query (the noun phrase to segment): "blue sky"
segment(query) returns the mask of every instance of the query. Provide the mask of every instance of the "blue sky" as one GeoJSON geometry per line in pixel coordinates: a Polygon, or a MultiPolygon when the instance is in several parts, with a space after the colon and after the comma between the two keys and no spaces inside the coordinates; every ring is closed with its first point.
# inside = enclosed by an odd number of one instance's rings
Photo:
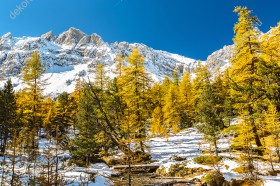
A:
{"type": "Polygon", "coordinates": [[[15,36],[39,36],[48,31],[52,30],[56,35],[66,30],[70,27],[76,27],[88,34],[95,33],[101,35],[104,41],[108,42],[123,41],[143,43],[156,49],[164,50],[197,59],[205,60],[207,56],[216,50],[221,48],[225,45],[232,44],[233,30],[233,25],[237,21],[237,17],[233,11],[234,6],[241,5],[245,5],[250,9],[254,10],[254,14],[258,16],[263,23],[260,29],[265,32],[269,30],[270,26],[275,26],[280,20],[280,0],[173,0],[7,0],[0,5],[0,35],[10,32],[15,36]],[[10,13],[15,10],[17,5],[21,5],[24,2],[25,7],[15,19],[10,19],[16,17],[10,13]]]}

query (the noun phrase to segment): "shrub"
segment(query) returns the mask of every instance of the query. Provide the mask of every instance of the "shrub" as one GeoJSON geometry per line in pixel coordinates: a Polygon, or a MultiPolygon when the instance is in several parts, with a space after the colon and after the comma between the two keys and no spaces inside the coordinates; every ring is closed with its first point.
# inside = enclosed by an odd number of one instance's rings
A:
{"type": "Polygon", "coordinates": [[[280,170],[276,170],[274,171],[268,171],[268,175],[275,176],[277,176],[280,172],[280,170]]]}
{"type": "Polygon", "coordinates": [[[167,174],[167,176],[183,177],[189,174],[189,169],[184,165],[186,164],[174,164],[172,165],[171,165],[167,174]]]}
{"type": "Polygon", "coordinates": [[[252,180],[246,179],[240,180],[232,179],[230,183],[230,186],[262,186],[264,185],[262,180],[258,179],[256,180],[252,180]]]}
{"type": "Polygon", "coordinates": [[[107,165],[111,167],[112,166],[119,165],[123,164],[123,160],[122,159],[110,158],[103,158],[103,159],[107,165]]]}
{"type": "Polygon", "coordinates": [[[179,155],[172,155],[171,158],[171,160],[178,161],[185,161],[186,159],[186,158],[178,156],[179,155]]]}
{"type": "Polygon", "coordinates": [[[206,170],[200,167],[198,168],[190,168],[186,167],[186,164],[182,163],[179,163],[171,165],[167,173],[166,170],[164,167],[157,169],[156,173],[161,175],[173,177],[184,177],[188,175],[191,175],[197,173],[201,173],[205,171],[206,170]]]}
{"type": "Polygon", "coordinates": [[[88,167],[88,166],[84,160],[78,159],[72,159],[73,163],[80,167],[88,167]]]}
{"type": "Polygon", "coordinates": [[[194,157],[194,162],[199,164],[208,165],[214,165],[219,164],[222,159],[222,157],[218,156],[199,156],[195,158],[194,157]]]}
{"type": "Polygon", "coordinates": [[[233,171],[240,174],[244,174],[249,173],[249,171],[247,167],[245,166],[241,166],[237,167],[231,170],[233,171]]]}
{"type": "Polygon", "coordinates": [[[162,175],[166,175],[166,171],[165,167],[161,167],[157,169],[156,172],[157,174],[162,175]]]}
{"type": "Polygon", "coordinates": [[[214,172],[212,172],[203,177],[202,180],[203,182],[207,183],[207,186],[217,186],[228,185],[223,175],[220,173],[216,171],[214,172]]]}
{"type": "MultiPolygon", "coordinates": [[[[140,151],[136,151],[130,158],[130,160],[132,163],[133,164],[146,163],[151,161],[151,155],[147,153],[140,151]]],[[[128,157],[124,157],[124,161],[122,162],[128,162],[128,157]]]]}

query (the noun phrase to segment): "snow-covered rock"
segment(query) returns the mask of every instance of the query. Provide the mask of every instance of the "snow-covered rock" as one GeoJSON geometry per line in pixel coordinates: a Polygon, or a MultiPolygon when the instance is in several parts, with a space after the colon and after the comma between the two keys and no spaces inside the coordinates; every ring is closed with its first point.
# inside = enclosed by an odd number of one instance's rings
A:
{"type": "Polygon", "coordinates": [[[33,51],[38,50],[40,54],[43,63],[46,69],[46,73],[42,77],[47,80],[47,86],[45,89],[45,94],[56,94],[65,91],[73,91],[74,89],[75,80],[80,77],[91,77],[97,63],[103,63],[110,73],[114,68],[114,59],[118,53],[122,53],[124,57],[129,55],[134,48],[138,48],[145,57],[145,63],[147,71],[149,72],[155,81],[159,81],[163,79],[164,76],[169,76],[176,67],[178,68],[181,74],[187,71],[191,71],[195,68],[197,61],[192,59],[162,51],[153,49],[143,44],[136,43],[132,44],[125,42],[116,42],[111,44],[104,42],[100,36],[96,34],[88,35],[79,30],[71,27],[70,29],[60,34],[56,37],[52,32],[48,32],[40,37],[13,37],[11,33],[8,33],[1,37],[0,42],[0,75],[2,83],[8,78],[12,78],[17,90],[22,88],[21,74],[21,70],[33,51]]]}
{"type": "Polygon", "coordinates": [[[221,71],[223,71],[227,68],[229,67],[229,61],[233,54],[233,51],[234,45],[227,45],[229,46],[225,46],[221,49],[212,53],[213,54],[209,55],[206,61],[206,65],[208,68],[214,74],[219,67],[221,71]]]}
{"type": "Polygon", "coordinates": [[[49,41],[54,41],[55,39],[55,37],[52,31],[50,31],[46,33],[41,36],[41,38],[46,40],[49,41]]]}
{"type": "MultiPolygon", "coordinates": [[[[145,67],[155,81],[161,81],[166,76],[170,76],[172,72],[177,67],[181,76],[185,71],[193,72],[197,64],[197,60],[151,48],[143,44],[135,43],[120,42],[110,43],[104,42],[100,36],[96,34],[88,35],[77,29],[72,28],[60,34],[56,37],[51,31],[46,33],[39,37],[15,37],[10,33],[3,35],[0,39],[0,85],[4,85],[2,83],[11,77],[17,91],[23,87],[21,79],[22,76],[21,71],[26,61],[35,50],[39,51],[43,63],[46,69],[46,73],[42,77],[47,80],[45,90],[45,94],[57,94],[65,91],[70,92],[74,90],[76,80],[80,77],[91,78],[97,63],[103,63],[111,76],[114,68],[114,59],[119,52],[125,57],[129,55],[134,48],[138,48],[145,59],[145,67]]],[[[206,64],[208,64],[210,69],[214,69],[218,66],[224,66],[230,56],[230,48],[223,52],[218,51],[209,57],[206,64]]]]}

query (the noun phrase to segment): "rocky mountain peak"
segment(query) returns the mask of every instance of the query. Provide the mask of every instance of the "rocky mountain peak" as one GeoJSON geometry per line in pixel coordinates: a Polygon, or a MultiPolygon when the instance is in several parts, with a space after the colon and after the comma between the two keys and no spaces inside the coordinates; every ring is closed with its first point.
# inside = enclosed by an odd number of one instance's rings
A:
{"type": "Polygon", "coordinates": [[[50,31],[46,33],[41,36],[41,38],[46,40],[49,41],[54,41],[55,39],[55,37],[52,31],[50,31]]]}
{"type": "Polygon", "coordinates": [[[91,34],[93,35],[84,35],[80,40],[77,45],[80,46],[84,46],[90,44],[91,44],[98,47],[102,46],[104,43],[104,42],[100,36],[96,34],[91,34]]]}
{"type": "Polygon", "coordinates": [[[13,44],[14,44],[13,39],[13,37],[11,33],[9,31],[7,34],[3,35],[0,39],[0,50],[3,49],[10,49],[13,44]]]}
{"type": "Polygon", "coordinates": [[[85,36],[87,35],[81,31],[73,27],[59,35],[57,39],[56,38],[55,43],[59,44],[60,45],[77,45],[81,39],[85,36]]]}
{"type": "Polygon", "coordinates": [[[9,31],[8,33],[4,34],[1,38],[1,40],[4,39],[12,39],[13,36],[12,35],[9,31]]]}

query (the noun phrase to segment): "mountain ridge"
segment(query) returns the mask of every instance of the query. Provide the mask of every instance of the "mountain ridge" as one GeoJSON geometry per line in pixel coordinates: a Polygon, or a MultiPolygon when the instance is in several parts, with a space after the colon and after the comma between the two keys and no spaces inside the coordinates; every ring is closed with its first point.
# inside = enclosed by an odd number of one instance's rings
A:
{"type": "Polygon", "coordinates": [[[15,37],[10,33],[3,35],[0,39],[0,69],[1,85],[7,78],[11,78],[14,83],[16,90],[22,89],[21,70],[33,51],[38,50],[41,56],[42,62],[46,69],[46,73],[43,74],[43,78],[48,82],[45,89],[45,94],[57,94],[65,91],[70,92],[74,90],[76,79],[87,76],[93,79],[93,71],[98,63],[104,64],[108,71],[108,76],[113,76],[114,60],[117,54],[121,52],[123,56],[128,56],[134,48],[138,48],[145,59],[145,65],[146,69],[151,75],[154,81],[160,81],[166,76],[170,76],[173,70],[177,68],[181,76],[185,71],[192,72],[196,67],[198,60],[189,58],[179,55],[160,50],[156,50],[141,43],[118,42],[110,43],[103,41],[102,37],[95,33],[88,35],[78,29],[72,27],[56,36],[50,31],[38,37],[15,37]]]}

